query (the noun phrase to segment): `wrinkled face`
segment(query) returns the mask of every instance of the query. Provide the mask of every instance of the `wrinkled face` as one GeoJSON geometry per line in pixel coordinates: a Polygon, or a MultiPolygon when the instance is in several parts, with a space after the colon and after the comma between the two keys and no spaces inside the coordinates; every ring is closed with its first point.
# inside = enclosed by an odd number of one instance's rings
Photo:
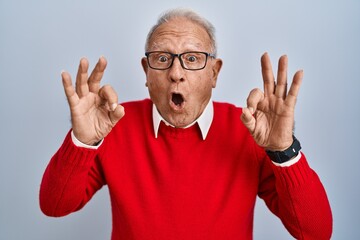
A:
{"type": "MultiPolygon", "coordinates": [[[[175,58],[172,67],[166,70],[157,70],[149,68],[146,57],[142,59],[142,65],[146,75],[146,83],[151,99],[164,119],[176,127],[184,127],[195,121],[201,114],[209,101],[211,97],[212,90],[216,85],[217,76],[221,68],[222,62],[220,59],[215,59],[210,56],[204,69],[194,71],[183,69],[178,58],[175,58]]],[[[159,26],[151,37],[148,51],[165,51],[177,54],[190,51],[199,51],[211,53],[210,39],[206,31],[198,25],[183,18],[172,20],[159,26]]]]}

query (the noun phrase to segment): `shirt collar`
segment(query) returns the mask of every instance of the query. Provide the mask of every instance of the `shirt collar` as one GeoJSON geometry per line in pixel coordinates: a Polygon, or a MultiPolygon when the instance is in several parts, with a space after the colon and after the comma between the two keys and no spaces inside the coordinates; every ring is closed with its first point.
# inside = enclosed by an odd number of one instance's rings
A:
{"type": "MultiPolygon", "coordinates": [[[[206,137],[210,128],[213,118],[214,111],[212,101],[211,99],[207,104],[203,112],[199,117],[199,118],[192,123],[185,127],[184,128],[190,127],[196,123],[198,123],[200,129],[202,134],[203,139],[204,141],[206,137]]],[[[169,123],[165,120],[163,118],[159,113],[156,108],[155,104],[153,104],[152,114],[153,118],[153,126],[154,130],[155,138],[157,138],[159,127],[162,120],[166,125],[174,127],[174,126],[169,123]]]]}

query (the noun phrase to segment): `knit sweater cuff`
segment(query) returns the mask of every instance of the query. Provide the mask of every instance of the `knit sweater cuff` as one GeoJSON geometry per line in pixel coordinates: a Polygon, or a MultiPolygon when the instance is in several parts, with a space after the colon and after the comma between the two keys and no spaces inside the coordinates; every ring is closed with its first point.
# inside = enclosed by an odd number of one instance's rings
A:
{"type": "Polygon", "coordinates": [[[272,164],[276,179],[280,179],[281,183],[291,189],[302,185],[307,182],[311,181],[313,175],[313,171],[310,167],[308,163],[304,154],[302,152],[302,155],[298,162],[290,166],[286,167],[274,166],[276,165],[272,164]]]}
{"type": "Polygon", "coordinates": [[[72,140],[71,135],[71,131],[69,131],[69,132],[65,138],[63,143],[59,150],[59,156],[61,156],[62,160],[67,162],[67,164],[81,166],[88,166],[96,156],[99,150],[97,149],[91,149],[83,147],[80,147],[76,146],[72,140]]]}

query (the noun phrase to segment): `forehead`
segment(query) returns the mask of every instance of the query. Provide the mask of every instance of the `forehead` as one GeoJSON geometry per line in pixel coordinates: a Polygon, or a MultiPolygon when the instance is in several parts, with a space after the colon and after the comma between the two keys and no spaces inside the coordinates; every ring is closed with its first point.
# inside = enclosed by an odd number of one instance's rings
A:
{"type": "Polygon", "coordinates": [[[154,32],[151,37],[149,44],[150,50],[158,50],[179,51],[194,50],[209,51],[211,46],[210,39],[209,35],[203,27],[196,23],[191,21],[184,18],[177,18],[169,21],[160,25],[154,32]]]}

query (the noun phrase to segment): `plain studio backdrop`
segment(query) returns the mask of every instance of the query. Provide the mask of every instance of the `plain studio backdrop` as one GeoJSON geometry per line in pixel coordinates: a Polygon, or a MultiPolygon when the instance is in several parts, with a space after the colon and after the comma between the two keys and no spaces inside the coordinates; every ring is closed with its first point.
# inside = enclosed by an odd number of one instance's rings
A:
{"type": "MultiPolygon", "coordinates": [[[[80,58],[86,55],[92,68],[101,54],[108,59],[108,67],[102,83],[113,85],[118,94],[120,102],[146,98],[145,77],[139,61],[144,55],[144,44],[147,33],[162,11],[176,7],[190,7],[211,21],[217,28],[218,52],[224,63],[213,97],[214,100],[230,102],[244,107],[249,91],[256,87],[262,88],[260,57],[266,50],[270,55],[276,70],[278,57],[286,53],[289,58],[289,79],[297,69],[304,69],[304,78],[296,108],[296,135],[300,140],[312,168],[316,170],[326,188],[332,208],[334,220],[333,239],[356,239],[360,234],[359,188],[360,176],[359,138],[360,134],[360,63],[360,0],[331,1],[289,1],[285,0],[233,1],[171,1],[128,1],[101,0],[74,1],[66,0],[52,1],[0,0],[0,155],[0,240],[110,239],[111,229],[111,212],[107,186],[102,188],[82,210],[62,218],[48,218],[40,212],[38,200],[39,187],[46,164],[60,145],[71,126],[68,107],[61,83],[60,73],[63,69],[69,71],[74,78],[80,58]]],[[[292,239],[279,220],[268,211],[262,200],[258,199],[255,211],[254,239],[292,239]]]]}

